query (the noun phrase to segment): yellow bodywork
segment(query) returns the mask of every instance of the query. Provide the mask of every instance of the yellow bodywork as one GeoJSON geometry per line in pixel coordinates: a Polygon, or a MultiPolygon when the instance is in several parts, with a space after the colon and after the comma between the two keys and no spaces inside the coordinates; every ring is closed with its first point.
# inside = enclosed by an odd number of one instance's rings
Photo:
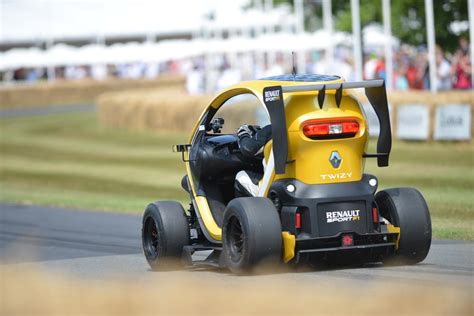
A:
{"type": "Polygon", "coordinates": [[[283,252],[282,256],[284,263],[288,263],[291,259],[293,259],[295,255],[296,237],[288,232],[284,231],[283,233],[282,231],[283,248],[283,252]]]}
{"type": "Polygon", "coordinates": [[[317,94],[297,95],[293,94],[285,99],[286,108],[285,109],[288,133],[288,161],[294,161],[286,165],[286,173],[275,177],[275,180],[290,178],[298,180],[306,184],[317,184],[359,181],[362,177],[364,160],[361,158],[366,148],[367,140],[367,135],[364,117],[357,101],[349,96],[343,96],[340,108],[337,107],[333,93],[335,91],[327,91],[322,110],[317,103],[317,94]],[[344,139],[313,140],[306,137],[302,130],[302,123],[309,120],[327,118],[354,118],[358,121],[360,129],[356,136],[344,139]],[[334,169],[329,160],[331,152],[337,150],[343,159],[339,168],[334,169]]]}
{"type": "Polygon", "coordinates": [[[399,243],[400,237],[400,227],[397,227],[391,224],[388,224],[387,227],[388,232],[391,233],[395,233],[397,234],[397,238],[395,244],[395,249],[398,250],[399,243]]]}
{"type": "MultiPolygon", "coordinates": [[[[362,178],[364,163],[362,157],[367,145],[368,132],[364,115],[358,102],[344,90],[340,107],[336,106],[334,90],[327,90],[323,108],[320,110],[317,99],[319,92],[284,92],[285,110],[288,134],[288,162],[285,174],[271,175],[270,183],[276,180],[289,178],[298,180],[307,184],[338,183],[342,182],[357,181],[362,178]],[[321,140],[312,140],[303,135],[302,128],[302,123],[308,120],[327,118],[350,118],[358,121],[360,129],[356,136],[347,139],[321,140]],[[333,150],[338,151],[343,160],[338,169],[334,169],[330,163],[329,158],[333,150]]],[[[264,108],[263,95],[263,88],[271,86],[313,85],[322,82],[304,82],[257,80],[237,84],[225,90],[212,100],[201,116],[194,128],[188,141],[191,144],[205,114],[212,108],[217,109],[228,99],[239,94],[249,93],[255,95],[264,108]]],[[[216,241],[220,241],[222,232],[213,217],[206,198],[202,196],[197,196],[189,162],[185,163],[198,214],[205,226],[210,236],[216,241]]],[[[295,236],[283,232],[283,249],[285,262],[289,261],[294,255],[295,236]]],[[[265,146],[264,159],[268,162],[271,152],[271,142],[265,146]]],[[[333,81],[325,81],[324,84],[344,82],[341,78],[333,81]]]]}

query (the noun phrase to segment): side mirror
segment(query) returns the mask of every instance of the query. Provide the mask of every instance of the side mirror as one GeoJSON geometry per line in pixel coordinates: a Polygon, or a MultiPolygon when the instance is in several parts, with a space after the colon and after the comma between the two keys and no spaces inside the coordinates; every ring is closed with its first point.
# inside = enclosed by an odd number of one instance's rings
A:
{"type": "Polygon", "coordinates": [[[176,145],[173,145],[172,150],[174,152],[187,152],[188,150],[191,146],[190,144],[180,144],[176,145]]]}
{"type": "Polygon", "coordinates": [[[189,160],[185,159],[185,152],[189,152],[190,147],[191,149],[191,144],[177,144],[179,145],[174,145],[172,148],[173,152],[181,152],[183,162],[188,162],[192,160],[189,160]]]}

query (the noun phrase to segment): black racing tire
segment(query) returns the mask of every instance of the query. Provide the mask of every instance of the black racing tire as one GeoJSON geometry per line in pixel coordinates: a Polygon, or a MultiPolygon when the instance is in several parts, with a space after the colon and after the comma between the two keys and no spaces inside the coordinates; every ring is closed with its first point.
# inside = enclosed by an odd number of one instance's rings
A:
{"type": "Polygon", "coordinates": [[[421,193],[417,190],[413,188],[395,188],[380,191],[376,194],[375,200],[379,208],[380,214],[394,225],[400,228],[400,236],[398,248],[394,257],[383,260],[389,264],[415,264],[424,260],[428,254],[430,248],[432,236],[431,218],[427,204],[421,193]]]}
{"type": "Polygon", "coordinates": [[[251,272],[257,267],[264,265],[269,267],[278,265],[281,261],[282,246],[281,225],[280,219],[273,203],[268,198],[254,197],[243,197],[232,200],[227,206],[224,213],[222,239],[223,249],[223,254],[226,266],[233,272],[237,274],[243,274],[251,272]]]}
{"type": "Polygon", "coordinates": [[[183,247],[189,244],[190,240],[188,221],[184,209],[180,203],[173,201],[158,201],[149,204],[145,210],[142,223],[142,243],[145,256],[150,266],[154,270],[165,270],[182,266],[181,259],[183,247]]]}

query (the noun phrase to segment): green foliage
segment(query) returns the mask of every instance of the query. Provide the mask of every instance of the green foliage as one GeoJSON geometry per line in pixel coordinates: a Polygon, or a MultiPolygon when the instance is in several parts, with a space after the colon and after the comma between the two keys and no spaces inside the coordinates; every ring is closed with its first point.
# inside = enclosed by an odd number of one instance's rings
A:
{"type": "MultiPolygon", "coordinates": [[[[391,0],[391,9],[392,33],[404,43],[415,45],[426,45],[426,21],[424,0],[391,0]]],[[[464,21],[468,20],[467,6],[467,0],[433,0],[435,25],[436,43],[447,51],[452,52],[457,48],[459,36],[467,36],[468,29],[461,34],[455,34],[450,26],[453,21],[464,21]]],[[[351,33],[352,29],[351,8],[349,0],[333,0],[332,5],[333,13],[335,17],[335,29],[351,33]]],[[[382,0],[360,0],[360,7],[361,23],[362,27],[371,23],[382,23],[382,0]]],[[[305,3],[305,16],[307,29],[312,31],[316,27],[321,27],[320,23],[314,22],[320,20],[322,15],[321,1],[311,1],[307,0],[305,3]]],[[[292,4],[293,0],[279,0],[274,3],[288,3],[292,4]]]]}

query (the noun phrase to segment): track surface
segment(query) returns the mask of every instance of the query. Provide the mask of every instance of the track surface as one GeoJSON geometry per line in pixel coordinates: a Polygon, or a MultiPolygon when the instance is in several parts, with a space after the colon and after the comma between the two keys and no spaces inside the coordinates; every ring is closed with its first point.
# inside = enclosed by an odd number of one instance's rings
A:
{"type": "MultiPolygon", "coordinates": [[[[207,279],[236,278],[221,270],[176,271],[163,273],[151,273],[142,253],[141,246],[141,216],[65,209],[36,206],[27,206],[8,204],[0,204],[0,262],[7,265],[43,268],[55,272],[61,272],[88,278],[99,279],[113,277],[147,278],[154,277],[166,278],[180,276],[201,276],[207,279]]],[[[447,284],[465,286],[473,290],[473,271],[474,243],[470,242],[433,240],[429,256],[423,263],[414,266],[392,267],[385,267],[379,264],[359,267],[297,271],[266,275],[261,278],[282,278],[291,281],[338,281],[364,284],[368,281],[381,282],[421,282],[430,285],[440,285],[447,284]]]]}

